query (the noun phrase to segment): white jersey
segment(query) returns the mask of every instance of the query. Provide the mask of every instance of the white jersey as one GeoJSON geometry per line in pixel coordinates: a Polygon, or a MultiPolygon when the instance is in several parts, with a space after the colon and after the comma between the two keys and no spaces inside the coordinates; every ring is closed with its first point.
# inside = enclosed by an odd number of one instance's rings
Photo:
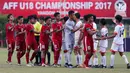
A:
{"type": "Polygon", "coordinates": [[[72,32],[72,28],[73,30],[75,25],[74,21],[73,21],[69,19],[68,19],[65,24],[65,30],[64,28],[65,36],[65,42],[67,43],[74,44],[74,33],[72,32]]]}
{"type": "MultiPolygon", "coordinates": [[[[75,32],[75,41],[78,41],[80,36],[80,30],[79,30],[75,32]]],[[[76,29],[80,27],[82,24],[82,22],[80,21],[78,21],[75,26],[74,28],[76,29]]]]}
{"type": "MultiPolygon", "coordinates": [[[[97,30],[97,25],[94,21],[93,24],[93,29],[97,30]]],[[[98,34],[94,34],[93,37],[93,39],[98,37],[96,35],[98,34]]],[[[94,40],[94,42],[99,42],[96,40],[94,40]]]]}
{"type": "MultiPolygon", "coordinates": [[[[107,39],[105,40],[100,40],[99,45],[101,47],[107,48],[108,46],[108,40],[107,39]]],[[[105,27],[103,27],[100,32],[101,32],[101,36],[103,37],[107,37],[108,35],[108,29],[105,27]]]]}
{"type": "Polygon", "coordinates": [[[118,34],[114,37],[113,43],[118,44],[124,44],[123,39],[124,27],[124,25],[122,24],[118,25],[116,25],[114,32],[114,33],[118,34]]]}

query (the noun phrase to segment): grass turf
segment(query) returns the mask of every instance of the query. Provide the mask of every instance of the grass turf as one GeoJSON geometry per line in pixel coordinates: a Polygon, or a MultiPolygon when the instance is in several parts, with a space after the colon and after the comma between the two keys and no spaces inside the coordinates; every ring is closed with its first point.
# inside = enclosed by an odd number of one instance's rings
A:
{"type": "MultiPolygon", "coordinates": [[[[71,69],[62,67],[60,68],[48,67],[38,67],[40,66],[32,67],[26,67],[25,56],[21,59],[22,61],[22,66],[18,66],[17,64],[16,53],[15,51],[13,57],[12,62],[13,60],[12,65],[8,65],[6,62],[7,56],[7,49],[3,48],[0,48],[0,73],[128,73],[130,72],[130,68],[129,71],[126,67],[126,65],[123,59],[117,54],[115,58],[115,67],[114,69],[110,69],[106,68],[107,69],[94,68],[90,69],[76,68],[71,69]]],[[[107,64],[109,67],[110,59],[110,52],[107,52],[106,57],[107,55],[107,64]]],[[[75,57],[73,53],[72,58],[72,62],[75,66],[75,57]]],[[[129,60],[130,62],[130,53],[125,53],[129,60]]],[[[53,63],[53,53],[51,53],[51,63],[53,63]]],[[[62,59],[62,66],[64,65],[64,56],[62,59]]],[[[99,59],[99,63],[100,61],[100,56],[98,53],[99,59]]]]}

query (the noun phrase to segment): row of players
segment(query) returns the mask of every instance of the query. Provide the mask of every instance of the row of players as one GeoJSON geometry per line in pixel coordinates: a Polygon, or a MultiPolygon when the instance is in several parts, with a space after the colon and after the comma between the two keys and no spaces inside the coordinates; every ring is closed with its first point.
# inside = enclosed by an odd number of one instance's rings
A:
{"type": "Polygon", "coordinates": [[[124,26],[121,22],[122,20],[122,16],[119,15],[115,16],[115,20],[112,21],[116,24],[116,26],[114,32],[115,33],[111,36],[108,36],[108,30],[106,26],[106,21],[105,19],[101,19],[100,21],[102,29],[101,30],[101,35],[100,37],[96,37],[96,33],[98,32],[96,25],[94,21],[95,20],[95,16],[92,14],[90,14],[84,15],[83,20],[84,20],[84,24],[81,22],[79,13],[75,13],[72,10],[68,12],[68,17],[64,17],[61,22],[60,14],[61,13],[57,12],[54,14],[55,20],[53,24],[52,22],[52,18],[49,16],[45,17],[45,19],[42,16],[41,19],[40,18],[42,26],[41,28],[41,32],[38,32],[34,30],[34,26],[33,25],[36,21],[36,17],[37,16],[33,15],[28,16],[28,24],[24,25],[23,22],[23,16],[19,16],[17,19],[17,25],[13,23],[14,19],[13,15],[11,14],[8,15],[8,22],[6,25],[6,39],[8,47],[8,56],[7,63],[11,64],[12,53],[13,55],[14,48],[16,48],[17,52],[17,56],[18,64],[21,65],[21,60],[20,60],[24,55],[26,52],[26,60],[27,66],[32,66],[33,64],[33,62],[32,62],[38,51],[39,49],[41,52],[41,66],[45,67],[46,65],[47,67],[46,60],[46,55],[48,51],[49,47],[49,42],[51,41],[53,42],[54,50],[54,62],[53,66],[58,66],[58,61],[60,56],[61,46],[63,50],[65,58],[65,66],[71,68],[73,67],[72,63],[71,62],[71,56],[73,49],[76,56],[76,64],[78,64],[74,67],[77,67],[89,68],[91,64],[88,64],[91,62],[92,58],[92,56],[96,57],[96,52],[94,49],[96,45],[97,47],[97,40],[100,40],[99,44],[100,48],[101,58],[101,66],[102,68],[106,68],[106,55],[105,57],[106,50],[108,46],[108,40],[106,39],[114,38],[111,49],[112,55],[111,53],[111,57],[110,68],[114,68],[114,60],[116,51],[119,51],[120,54],[123,59],[124,59],[128,69],[130,68],[130,66],[127,57],[122,53],[124,52],[123,45],[123,38],[124,26]],[[34,33],[40,34],[40,37],[39,44],[37,43],[35,38],[34,33]],[[85,58],[83,64],[82,63],[82,56],[81,51],[83,47],[84,49],[85,58]],[[31,49],[35,51],[32,54],[31,58],[29,58],[30,52],[31,49]],[[14,35],[15,32],[15,37],[14,35]]]}

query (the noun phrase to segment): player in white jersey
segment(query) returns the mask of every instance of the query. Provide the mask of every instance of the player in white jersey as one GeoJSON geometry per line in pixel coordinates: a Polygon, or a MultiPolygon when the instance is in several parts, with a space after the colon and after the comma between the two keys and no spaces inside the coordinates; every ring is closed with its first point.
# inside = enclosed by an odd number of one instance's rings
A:
{"type": "Polygon", "coordinates": [[[126,65],[127,63],[127,68],[130,69],[130,66],[127,58],[126,55],[122,54],[124,53],[123,43],[124,44],[123,40],[124,26],[121,22],[122,20],[122,16],[118,15],[115,16],[115,21],[114,21],[116,24],[115,31],[114,29],[114,34],[111,36],[107,37],[107,39],[112,38],[114,38],[113,41],[111,49],[112,54],[111,52],[110,68],[114,68],[114,65],[115,53],[118,51],[120,55],[125,61],[126,65]]]}
{"type": "Polygon", "coordinates": [[[80,19],[80,14],[79,13],[75,13],[75,18],[76,24],[74,28],[74,31],[72,32],[75,32],[75,41],[74,48],[74,52],[76,56],[76,66],[74,67],[80,67],[82,63],[82,58],[81,49],[81,45],[78,45],[78,42],[80,37],[81,31],[83,27],[83,25],[80,19]]]}
{"type": "MultiPolygon", "coordinates": [[[[61,20],[63,24],[62,37],[62,49],[64,53],[65,60],[65,64],[69,65],[67,64],[68,62],[66,53],[67,55],[66,51],[67,53],[67,51],[65,43],[65,31],[64,30],[66,21],[70,18],[66,16],[65,17],[61,19],[61,20]]],[[[60,55],[58,62],[58,64],[61,64],[62,55],[60,55]]]]}
{"type": "Polygon", "coordinates": [[[75,15],[74,14],[74,10],[73,12],[72,10],[68,12],[69,19],[66,21],[65,26],[65,30],[64,28],[65,34],[65,43],[67,52],[66,53],[67,57],[66,60],[68,60],[68,63],[65,64],[67,67],[72,68],[73,66],[71,62],[71,54],[73,49],[74,43],[74,34],[73,30],[75,25],[74,20],[73,22],[75,15]]]}
{"type": "MultiPolygon", "coordinates": [[[[93,66],[97,68],[98,66],[98,59],[97,52],[98,40],[95,40],[94,38],[98,37],[97,36],[97,34],[94,34],[93,36],[94,41],[93,39],[94,42],[93,45],[94,43],[94,51],[95,51],[94,55],[90,58],[89,65],[90,67],[93,66]]],[[[97,24],[95,23],[96,17],[97,16],[93,15],[94,19],[93,24],[93,29],[96,30],[97,30],[97,24]]]]}
{"type": "MultiPolygon", "coordinates": [[[[108,30],[106,26],[106,20],[105,19],[101,19],[100,21],[101,27],[102,27],[100,31],[101,35],[101,37],[99,39],[98,37],[97,40],[101,40],[99,42],[100,51],[101,57],[101,68],[106,68],[107,67],[106,64],[106,55],[105,57],[106,50],[108,46],[108,40],[106,39],[102,40],[101,38],[103,37],[107,37],[108,35],[108,30]]],[[[95,39],[95,40],[96,40],[96,39],[95,39]]]]}

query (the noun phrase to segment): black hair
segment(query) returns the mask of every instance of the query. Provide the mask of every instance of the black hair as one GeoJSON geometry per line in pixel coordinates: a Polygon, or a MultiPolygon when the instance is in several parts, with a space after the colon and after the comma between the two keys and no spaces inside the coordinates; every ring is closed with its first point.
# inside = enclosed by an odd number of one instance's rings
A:
{"type": "Polygon", "coordinates": [[[106,23],[106,19],[101,19],[100,22],[102,25],[106,25],[107,21],[106,23]]]}
{"type": "Polygon", "coordinates": [[[29,15],[28,18],[28,20],[35,19],[37,18],[33,15],[29,15]]]}
{"type": "Polygon", "coordinates": [[[118,22],[121,22],[122,20],[122,16],[120,15],[116,15],[115,18],[118,22]]]}
{"type": "Polygon", "coordinates": [[[39,17],[40,20],[44,20],[44,17],[42,16],[39,17]]]}
{"type": "Polygon", "coordinates": [[[70,15],[74,13],[73,9],[72,11],[71,9],[68,13],[68,15],[70,15]]]}
{"type": "Polygon", "coordinates": [[[33,19],[38,19],[36,14],[31,15],[35,18],[33,19]]]}
{"type": "Polygon", "coordinates": [[[75,13],[76,18],[79,19],[80,19],[80,13],[75,13]]]}
{"type": "Polygon", "coordinates": [[[93,16],[93,14],[87,14],[89,15],[84,15],[84,20],[87,21],[88,21],[89,18],[93,16]]]}
{"type": "Polygon", "coordinates": [[[11,15],[14,15],[12,14],[8,14],[7,17],[9,19],[11,15]]]}
{"type": "Polygon", "coordinates": [[[23,18],[23,16],[19,16],[18,15],[17,20],[21,20],[19,19],[23,18]]]}
{"type": "Polygon", "coordinates": [[[60,13],[59,12],[55,12],[54,15],[54,17],[58,16],[60,13]]]}
{"type": "Polygon", "coordinates": [[[65,22],[69,19],[68,15],[67,17],[66,15],[63,19],[65,22]]]}
{"type": "Polygon", "coordinates": [[[45,18],[45,22],[52,17],[48,16],[45,18]]]}

